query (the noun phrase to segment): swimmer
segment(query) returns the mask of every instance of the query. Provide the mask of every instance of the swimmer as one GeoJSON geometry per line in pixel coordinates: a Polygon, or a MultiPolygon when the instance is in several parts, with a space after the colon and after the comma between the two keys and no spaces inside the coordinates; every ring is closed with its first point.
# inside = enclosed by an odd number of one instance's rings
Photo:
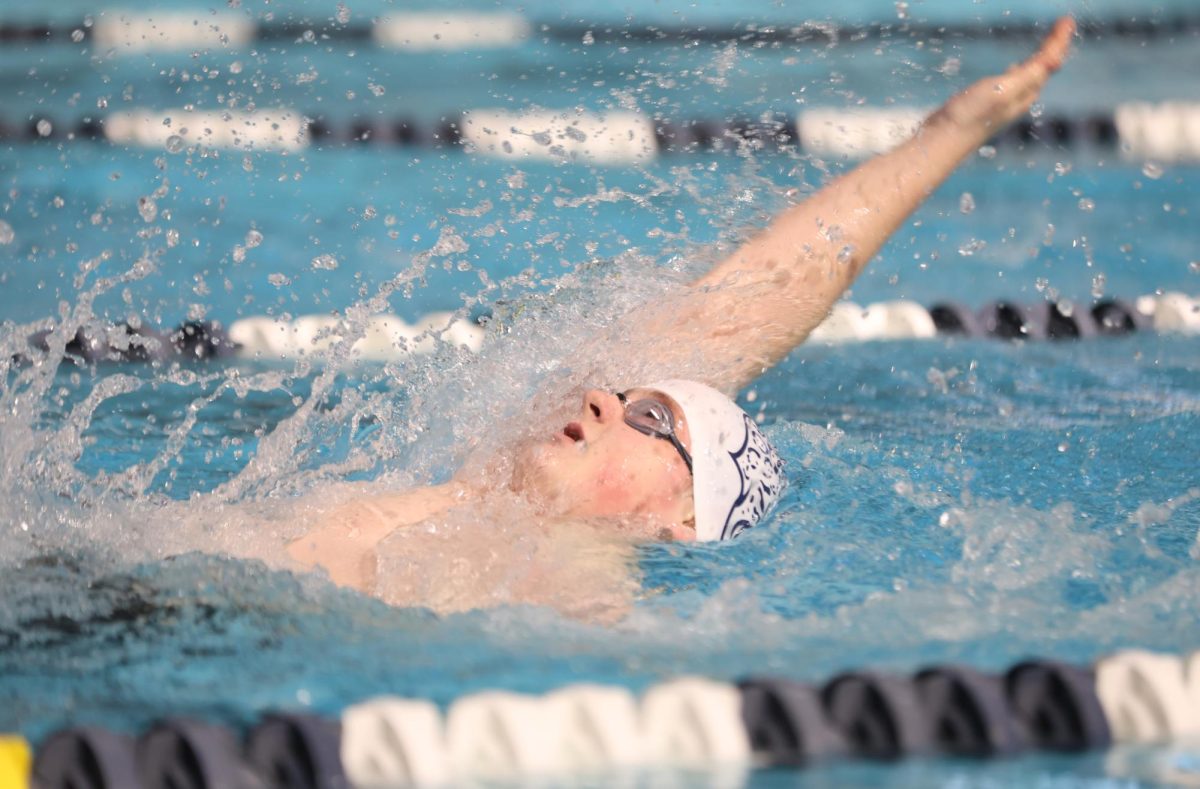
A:
{"type": "Polygon", "coordinates": [[[970,155],[1028,110],[1068,53],[1076,25],[1064,16],[1032,56],[1000,75],[975,82],[928,117],[911,139],[834,180],[804,202],[791,207],[667,305],[647,305],[632,312],[597,343],[621,349],[626,358],[653,359],[663,379],[585,392],[575,417],[538,438],[506,450],[486,474],[461,474],[449,483],[394,495],[359,497],[340,506],[314,528],[288,545],[286,554],[303,568],[322,568],[334,583],[376,594],[391,602],[451,611],[499,602],[532,602],[587,616],[596,615],[593,602],[630,594],[627,555],[570,523],[608,524],[637,539],[728,541],[769,513],[787,483],[781,458],[751,419],[729,398],[804,341],[900,224],[970,155]],[[454,524],[464,511],[478,524],[481,503],[488,502],[485,523],[495,523],[499,509],[544,538],[528,549],[542,558],[499,599],[486,590],[504,582],[513,537],[510,532],[476,528],[468,540],[456,540],[454,524]],[[670,372],[695,368],[699,358],[707,380],[679,380],[670,372]],[[592,558],[586,567],[573,561],[582,554],[592,558]],[[475,591],[463,592],[462,579],[475,591]]]}

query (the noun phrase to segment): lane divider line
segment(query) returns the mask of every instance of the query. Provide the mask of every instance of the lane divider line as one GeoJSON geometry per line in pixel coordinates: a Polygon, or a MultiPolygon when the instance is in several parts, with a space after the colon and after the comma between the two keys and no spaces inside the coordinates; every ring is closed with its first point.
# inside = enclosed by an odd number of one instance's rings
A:
{"type": "MultiPolygon", "coordinates": [[[[484,311],[476,322],[450,312],[433,312],[411,323],[396,315],[373,315],[355,330],[342,317],[314,315],[285,319],[259,315],[237,320],[226,329],[216,321],[188,321],[172,330],[159,330],[145,324],[87,325],[74,330],[42,329],[28,337],[28,351],[15,357],[19,363],[54,352],[78,364],[126,362],[149,363],[231,357],[277,361],[336,354],[357,361],[389,361],[430,353],[445,346],[479,352],[490,334],[506,330],[484,311]]],[[[1176,292],[1139,297],[1134,303],[1108,298],[1089,307],[1064,301],[1023,305],[1005,301],[991,302],[976,310],[950,302],[927,307],[903,299],[862,306],[846,301],[836,303],[825,321],[810,334],[808,343],[832,345],[861,342],[931,339],[939,336],[1016,341],[1063,341],[1151,332],[1200,336],[1200,299],[1176,292]]]]}
{"type": "MultiPolygon", "coordinates": [[[[176,153],[201,148],[294,152],[312,147],[387,146],[418,149],[449,147],[475,154],[509,159],[562,161],[575,159],[610,165],[642,163],[661,155],[735,150],[803,152],[823,157],[856,160],[888,150],[912,136],[927,113],[923,107],[836,108],[814,106],[794,113],[766,112],[755,118],[659,119],[634,111],[590,112],[578,108],[517,110],[474,108],[432,119],[368,117],[339,121],[285,107],[252,110],[136,109],[64,120],[36,112],[22,119],[0,119],[0,142],[19,143],[99,141],[176,153]]],[[[1200,162],[1200,103],[1167,102],[1158,104],[1132,103],[1119,105],[1111,112],[1077,116],[1047,116],[1022,119],[992,139],[988,145],[1017,151],[1076,148],[1115,152],[1126,161],[1200,162]]]]}
{"type": "MultiPolygon", "coordinates": [[[[1033,20],[960,21],[900,21],[842,25],[824,22],[766,22],[737,25],[633,25],[620,22],[570,23],[560,19],[529,19],[517,13],[421,11],[388,13],[374,22],[346,15],[336,19],[260,21],[243,14],[188,11],[137,12],[131,9],[108,9],[74,24],[44,22],[0,21],[0,43],[69,44],[93,43],[98,49],[126,53],[197,47],[245,48],[258,41],[332,42],[351,43],[374,42],[377,46],[416,50],[467,51],[494,46],[516,46],[529,39],[578,45],[681,44],[736,42],[743,45],[783,43],[814,45],[877,43],[881,41],[1022,40],[1045,36],[1050,23],[1033,20]]],[[[1091,39],[1129,39],[1145,41],[1191,36],[1200,29],[1200,14],[1182,12],[1138,17],[1079,19],[1079,35],[1091,39]]]]}
{"type": "MultiPolygon", "coordinates": [[[[933,665],[908,675],[849,670],[818,687],[783,678],[751,677],[735,685],[691,675],[651,685],[639,699],[623,688],[588,684],[570,685],[540,696],[489,689],[457,698],[444,714],[429,701],[380,696],[347,707],[338,720],[291,712],[269,712],[241,744],[233,731],[217,724],[174,717],[155,724],[138,740],[97,727],[68,728],[51,734],[38,746],[32,772],[40,789],[86,786],[101,789],[174,784],[198,787],[279,785],[316,787],[453,786],[477,782],[581,779],[637,786],[636,770],[700,770],[719,785],[740,786],[754,768],[801,767],[838,757],[885,761],[914,756],[996,758],[1037,750],[1075,753],[1142,743],[1195,743],[1200,732],[1200,679],[1192,671],[1199,653],[1186,657],[1127,649],[1084,666],[1043,659],[1026,660],[996,674],[954,664],[933,665]]],[[[14,762],[19,786],[27,769],[28,745],[16,737],[0,738],[0,776],[14,762]]],[[[1119,747],[1109,752],[1116,766],[1127,773],[1126,752],[1119,747]]]]}

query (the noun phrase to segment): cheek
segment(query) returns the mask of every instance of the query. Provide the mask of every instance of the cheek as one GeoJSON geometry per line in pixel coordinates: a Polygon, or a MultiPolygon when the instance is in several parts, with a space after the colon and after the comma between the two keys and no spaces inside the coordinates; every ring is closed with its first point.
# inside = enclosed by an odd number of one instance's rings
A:
{"type": "Polygon", "coordinates": [[[669,465],[658,458],[644,455],[638,460],[632,460],[627,456],[620,460],[612,460],[598,465],[592,483],[597,500],[603,502],[606,510],[612,513],[628,513],[659,508],[663,500],[671,498],[676,487],[671,478],[669,465]]]}

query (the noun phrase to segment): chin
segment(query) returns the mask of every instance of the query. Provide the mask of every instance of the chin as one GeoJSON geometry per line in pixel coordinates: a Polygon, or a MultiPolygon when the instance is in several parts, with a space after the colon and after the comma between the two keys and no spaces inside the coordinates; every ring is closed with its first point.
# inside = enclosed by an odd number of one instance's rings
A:
{"type": "Polygon", "coordinates": [[[552,470],[556,464],[551,456],[552,444],[531,442],[521,446],[515,454],[510,482],[510,489],[528,500],[540,509],[546,509],[550,503],[560,497],[560,486],[552,470]]]}

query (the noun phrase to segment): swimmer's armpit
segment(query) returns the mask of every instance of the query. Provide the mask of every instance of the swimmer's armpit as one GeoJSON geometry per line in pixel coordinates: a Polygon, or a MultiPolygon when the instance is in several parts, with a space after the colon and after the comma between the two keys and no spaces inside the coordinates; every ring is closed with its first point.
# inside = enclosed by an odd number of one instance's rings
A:
{"type": "Polygon", "coordinates": [[[694,284],[683,299],[668,311],[655,304],[628,317],[627,328],[653,337],[651,352],[670,369],[686,361],[680,354],[701,354],[714,379],[704,382],[728,392],[742,388],[804,340],[903,221],[975,150],[1030,108],[1050,76],[1061,67],[1069,51],[1075,28],[1072,18],[1060,18],[1035,54],[1000,75],[983,79],[955,96],[928,118],[913,138],[830,182],[812,197],[780,214],[768,226],[694,284]]]}

